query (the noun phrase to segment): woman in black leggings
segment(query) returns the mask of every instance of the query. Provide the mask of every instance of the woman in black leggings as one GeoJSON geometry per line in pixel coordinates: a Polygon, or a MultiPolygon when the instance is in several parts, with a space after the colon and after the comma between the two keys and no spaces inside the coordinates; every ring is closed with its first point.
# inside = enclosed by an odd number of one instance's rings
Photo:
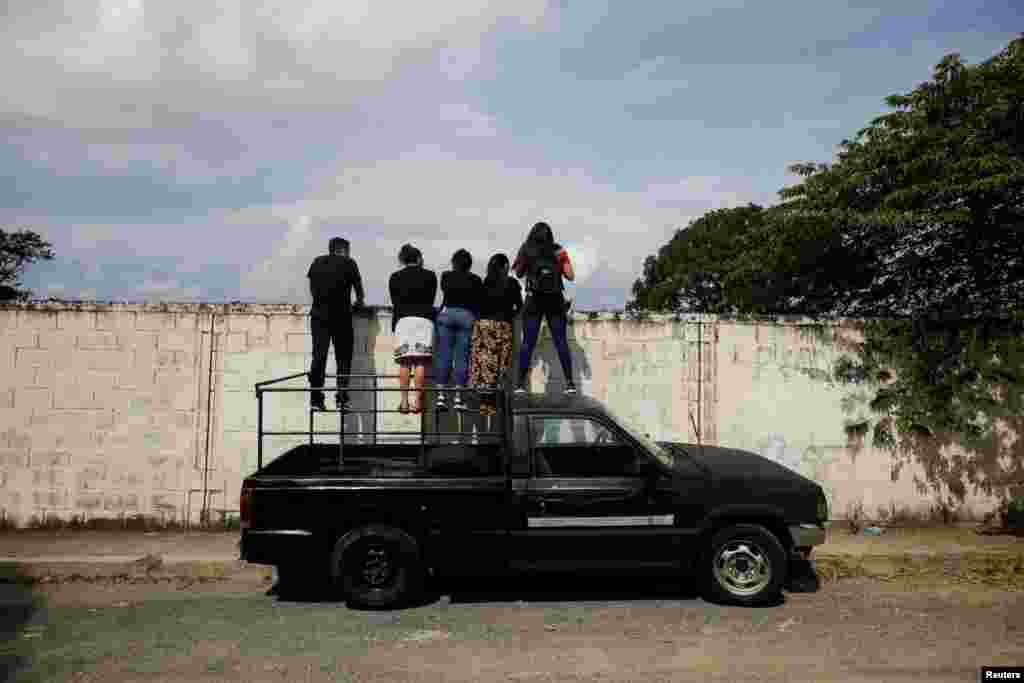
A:
{"type": "Polygon", "coordinates": [[[527,283],[526,289],[527,295],[523,310],[523,342],[519,357],[519,376],[515,393],[525,393],[525,383],[543,319],[547,319],[565,378],[565,394],[576,394],[577,390],[572,378],[572,359],[567,340],[567,306],[564,294],[563,278],[573,282],[575,276],[567,251],[554,241],[552,230],[547,223],[539,222],[534,225],[526,241],[519,251],[512,269],[518,278],[526,277],[527,283]]]}

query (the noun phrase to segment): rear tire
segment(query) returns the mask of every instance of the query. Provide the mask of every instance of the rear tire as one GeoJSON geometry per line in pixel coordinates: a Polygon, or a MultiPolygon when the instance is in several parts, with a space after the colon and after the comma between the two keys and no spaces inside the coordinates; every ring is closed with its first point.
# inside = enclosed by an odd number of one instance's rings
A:
{"type": "Polygon", "coordinates": [[[395,527],[374,524],[362,527],[344,536],[338,543],[332,556],[334,580],[350,607],[366,609],[391,609],[408,603],[418,595],[423,588],[424,574],[418,546],[414,538],[404,531],[395,527]]]}
{"type": "Polygon", "coordinates": [[[782,599],[782,591],[786,583],[788,566],[786,554],[779,540],[764,526],[753,524],[734,524],[715,533],[706,554],[702,556],[700,573],[704,586],[705,597],[713,602],[744,606],[761,606],[778,604],[782,599]]]}

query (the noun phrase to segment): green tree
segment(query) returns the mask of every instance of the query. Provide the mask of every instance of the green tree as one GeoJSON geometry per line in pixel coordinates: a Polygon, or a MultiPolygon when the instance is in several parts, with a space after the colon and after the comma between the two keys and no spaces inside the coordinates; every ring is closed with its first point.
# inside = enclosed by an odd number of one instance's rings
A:
{"type": "MultiPolygon", "coordinates": [[[[871,433],[874,443],[891,450],[899,463],[912,458],[923,465],[930,485],[938,493],[963,500],[965,481],[984,491],[1002,492],[1024,484],[1024,308],[1020,305],[1024,283],[1024,35],[986,62],[968,67],[955,53],[939,61],[932,78],[907,93],[886,98],[891,111],[873,120],[851,140],[844,140],[834,164],[795,164],[800,183],[780,190],[781,203],[764,211],[759,225],[741,237],[742,250],[710,265],[719,274],[723,299],[718,306],[746,313],[801,313],[825,322],[855,319],[840,339],[846,352],[835,368],[834,379],[860,387],[873,419],[852,421],[847,430],[854,438],[871,433]],[[969,458],[950,458],[945,446],[955,443],[968,450],[969,458]]],[[[643,281],[642,294],[678,276],[658,256],[652,282],[643,281]]]]}
{"type": "Polygon", "coordinates": [[[641,310],[682,312],[687,311],[721,313],[733,312],[736,308],[725,292],[725,280],[732,261],[741,255],[746,244],[746,238],[762,224],[763,208],[754,204],[743,207],[711,211],[678,231],[668,243],[660,249],[657,256],[650,256],[645,260],[643,275],[633,285],[633,298],[628,307],[632,309],[641,310]]]}
{"type": "Polygon", "coordinates": [[[8,232],[0,228],[0,302],[27,300],[31,293],[21,288],[19,279],[26,265],[30,264],[40,259],[51,260],[53,256],[50,243],[43,240],[37,233],[27,230],[8,232]]]}

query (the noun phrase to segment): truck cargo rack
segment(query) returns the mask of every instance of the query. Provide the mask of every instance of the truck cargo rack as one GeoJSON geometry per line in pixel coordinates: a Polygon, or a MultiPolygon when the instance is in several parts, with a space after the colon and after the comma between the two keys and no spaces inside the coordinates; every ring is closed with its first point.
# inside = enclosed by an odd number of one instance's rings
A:
{"type": "MultiPolygon", "coordinates": [[[[257,469],[263,469],[263,443],[266,436],[308,436],[310,447],[315,444],[315,436],[335,436],[339,437],[338,466],[344,463],[344,449],[347,437],[357,437],[363,443],[378,444],[378,437],[412,437],[421,448],[421,456],[429,444],[452,443],[493,444],[508,448],[510,426],[504,426],[511,415],[511,383],[507,373],[503,373],[498,388],[492,389],[470,386],[458,388],[460,395],[478,398],[485,393],[495,396],[496,415],[484,416],[479,409],[468,406],[461,410],[438,411],[433,400],[427,399],[440,392],[453,393],[456,387],[429,384],[423,388],[425,402],[420,413],[406,413],[411,417],[419,417],[419,429],[414,431],[380,431],[377,416],[385,414],[404,414],[397,410],[382,409],[380,397],[385,392],[401,392],[402,388],[381,386],[382,380],[398,380],[398,374],[366,374],[326,375],[336,381],[335,386],[314,388],[310,386],[300,387],[273,386],[299,378],[309,379],[309,372],[303,372],[256,383],[258,444],[257,449],[257,469]],[[368,409],[331,409],[309,406],[309,429],[304,431],[268,431],[264,429],[264,394],[273,392],[334,393],[369,393],[373,396],[372,407],[368,409]],[[346,430],[345,418],[352,415],[373,415],[373,428],[369,430],[346,430]],[[315,418],[317,413],[338,414],[338,431],[316,431],[315,418]],[[486,417],[487,425],[499,427],[493,431],[465,431],[466,416],[486,417]],[[456,430],[440,431],[442,416],[455,416],[456,430]],[[353,380],[368,381],[369,387],[352,386],[353,380]],[[340,384],[341,379],[348,380],[347,384],[340,384]],[[428,430],[428,422],[433,428],[428,430]]],[[[418,389],[410,388],[409,393],[415,393],[418,389]]]]}

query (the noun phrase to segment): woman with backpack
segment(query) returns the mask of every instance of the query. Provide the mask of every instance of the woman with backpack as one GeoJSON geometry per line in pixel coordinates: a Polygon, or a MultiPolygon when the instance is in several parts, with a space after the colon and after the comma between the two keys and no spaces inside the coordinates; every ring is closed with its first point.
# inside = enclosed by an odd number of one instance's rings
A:
{"type": "Polygon", "coordinates": [[[513,323],[523,304],[521,287],[517,281],[509,276],[510,266],[508,257],[500,252],[489,259],[480,306],[480,316],[474,326],[472,341],[471,370],[472,384],[482,390],[480,410],[481,415],[496,415],[495,392],[501,373],[511,367],[513,343],[513,323]]]}
{"type": "MultiPolygon", "coordinates": [[[[451,369],[454,364],[456,390],[454,402],[455,410],[462,410],[466,408],[459,390],[468,384],[470,345],[474,324],[478,316],[483,283],[479,276],[471,272],[472,257],[466,249],[458,249],[451,259],[452,270],[443,272],[440,283],[443,297],[441,310],[436,319],[436,329],[438,341],[438,350],[434,372],[434,382],[440,388],[447,384],[451,369]]],[[[439,410],[448,410],[447,399],[443,391],[439,391],[436,406],[439,410]]]]}
{"type": "Polygon", "coordinates": [[[554,241],[552,230],[547,223],[538,222],[533,227],[526,241],[520,249],[513,267],[516,277],[527,277],[527,296],[523,310],[523,342],[519,357],[519,380],[515,390],[517,394],[525,393],[525,384],[532,356],[539,334],[542,321],[547,320],[565,377],[565,394],[576,394],[577,390],[572,377],[572,359],[567,340],[568,309],[564,294],[563,278],[573,282],[575,276],[567,251],[554,241]]]}

